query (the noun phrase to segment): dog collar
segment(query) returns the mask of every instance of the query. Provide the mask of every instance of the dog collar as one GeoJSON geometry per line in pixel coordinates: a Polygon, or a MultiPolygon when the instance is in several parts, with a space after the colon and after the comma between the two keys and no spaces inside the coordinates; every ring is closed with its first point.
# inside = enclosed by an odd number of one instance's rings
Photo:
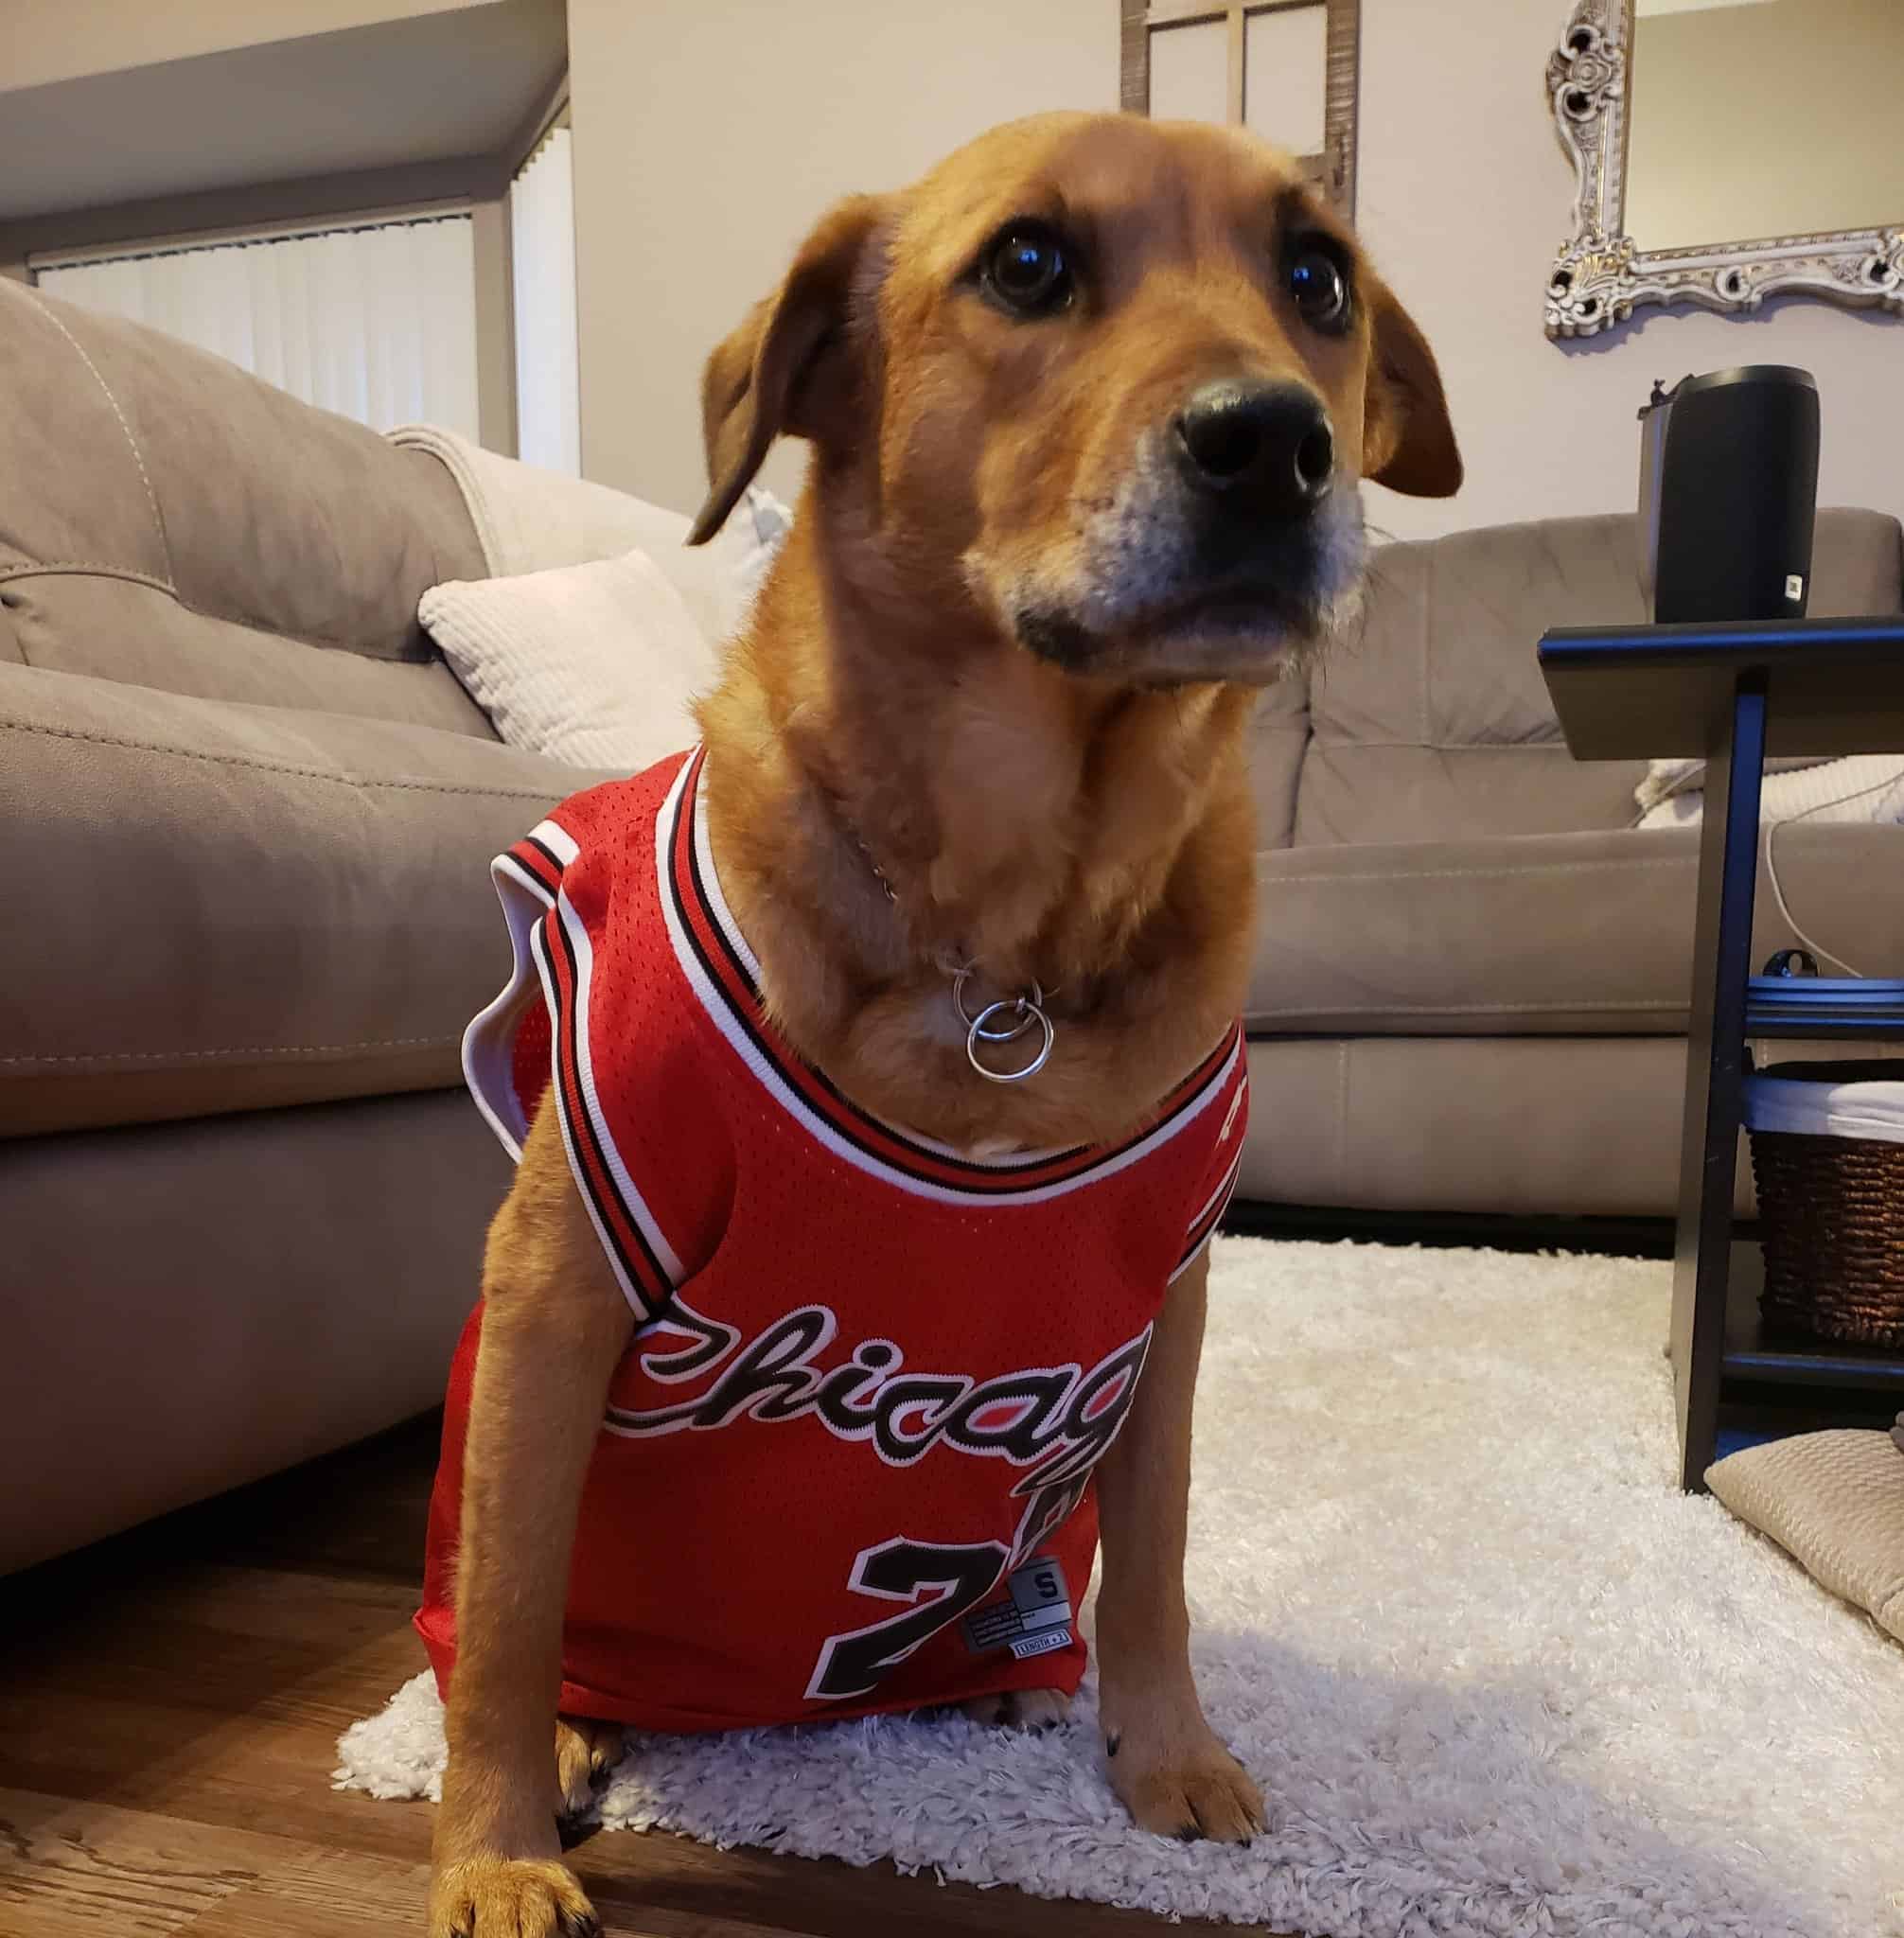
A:
{"type": "MultiPolygon", "coordinates": [[[[950,995],[955,1012],[966,1028],[965,1053],[974,1071],[990,1082],[1004,1084],[1022,1082],[1035,1075],[1049,1060],[1055,1043],[1055,1028],[1045,1009],[1046,995],[1035,978],[1028,990],[983,1005],[975,1013],[967,1008],[966,990],[978,973],[976,964],[954,960],[938,964],[952,981],[950,995]],[[1017,1068],[996,1069],[981,1059],[981,1045],[991,1051],[1022,1039],[1034,1029],[1041,1033],[1035,1055],[1017,1068]]],[[[899,896],[866,840],[841,811],[843,822],[890,904],[899,908],[899,896]]]]}

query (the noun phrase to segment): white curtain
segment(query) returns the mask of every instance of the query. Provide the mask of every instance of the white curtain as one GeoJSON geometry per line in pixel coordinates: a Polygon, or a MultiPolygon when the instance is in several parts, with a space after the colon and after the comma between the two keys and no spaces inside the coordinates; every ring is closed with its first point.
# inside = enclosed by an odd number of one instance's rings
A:
{"type": "Polygon", "coordinates": [[[182,247],[36,270],[38,286],[48,294],[156,326],[241,365],[305,400],[383,431],[404,422],[426,422],[478,437],[473,222],[464,216],[425,218],[244,241],[182,247]]]}
{"type": "Polygon", "coordinates": [[[518,454],[524,462],[579,477],[581,468],[576,308],[576,263],[570,129],[555,128],[517,176],[509,192],[515,336],[518,454]]]}

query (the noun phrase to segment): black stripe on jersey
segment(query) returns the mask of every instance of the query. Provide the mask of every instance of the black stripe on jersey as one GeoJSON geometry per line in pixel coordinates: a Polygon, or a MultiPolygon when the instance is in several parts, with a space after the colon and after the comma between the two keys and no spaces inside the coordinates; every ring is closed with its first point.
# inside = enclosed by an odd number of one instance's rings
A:
{"type": "Polygon", "coordinates": [[[1079,1144],[1017,1165],[987,1165],[927,1147],[869,1116],[840,1091],[824,1071],[801,1060],[791,1068],[785,1046],[763,1032],[744,1008],[733,1000],[697,930],[696,911],[740,985],[761,1000],[758,983],[735,950],[707,889],[693,819],[705,766],[705,753],[698,754],[677,797],[664,841],[667,879],[658,886],[680,906],[680,929],[715,995],[761,1057],[781,1075],[800,1103],[821,1118],[842,1137],[876,1164],[952,1189],[967,1189],[975,1198],[1008,1196],[1084,1180],[1179,1118],[1216,1077],[1237,1042],[1234,1026],[1197,1067],[1168,1093],[1179,1101],[1171,1112],[1143,1121],[1120,1143],[1100,1149],[1079,1144]],[[802,1073],[837,1106],[838,1118],[830,1117],[812,1100],[800,1094],[802,1073]],[[685,884],[676,861],[685,830],[688,860],[685,884]],[[870,1142],[855,1127],[862,1124],[886,1141],[885,1146],[870,1142]],[[682,898],[683,886],[692,890],[692,907],[682,898]],[[933,1167],[954,1174],[950,1177],[934,1175],[933,1167]]]}
{"type": "Polygon", "coordinates": [[[565,865],[549,846],[532,832],[521,838],[520,845],[533,848],[546,859],[555,874],[559,878],[563,872],[565,865]]]}
{"type": "MultiPolygon", "coordinates": [[[[882,1123],[877,1130],[902,1152],[913,1153],[922,1168],[935,1164],[1001,1187],[998,1195],[1040,1188],[1015,1181],[1025,1171],[1040,1171],[1077,1160],[1090,1148],[1081,1143],[1017,1169],[1009,1165],[983,1165],[922,1146],[882,1123]]],[[[714,992],[767,1063],[775,1066],[806,1109],[816,1106],[799,1094],[799,1076],[790,1070],[779,1044],[761,1032],[751,1016],[728,995],[720,976],[686,909],[682,909],[682,932],[688,939],[688,946],[714,987],[714,992]]],[[[846,1122],[834,1122],[833,1129],[873,1161],[894,1171],[906,1172],[905,1164],[855,1132],[855,1122],[870,1122],[863,1110],[841,1092],[823,1070],[801,1061],[802,1071],[837,1103],[846,1122]]],[[[747,971],[747,964],[736,957],[700,873],[700,848],[688,838],[688,875],[696,899],[723,956],[746,987],[759,997],[758,985],[747,971]]],[[[669,867],[672,863],[683,816],[688,813],[688,792],[684,788],[675,805],[675,824],[668,834],[669,867]]],[[[1093,1163],[1106,1163],[1129,1145],[1118,1145],[1093,1163]]],[[[1137,1143],[1156,1126],[1149,1126],[1127,1143],[1137,1143]]],[[[1068,1179],[1059,1175],[1044,1182],[1066,1185],[1068,1179]]],[[[924,1182],[937,1184],[947,1181],[927,1175],[924,1182]]]]}
{"type": "MultiPolygon", "coordinates": [[[[935,1165],[1015,1190],[1037,1188],[1014,1181],[1028,1172],[1040,1172],[1075,1161],[1091,1151],[1087,1145],[1072,1146],[1020,1166],[986,1165],[918,1144],[894,1128],[879,1122],[874,1128],[902,1153],[913,1154],[922,1169],[935,1165]]],[[[798,1091],[798,1079],[777,1043],[764,1035],[746,1013],[731,1000],[692,921],[684,920],[681,926],[704,972],[754,1047],[798,1091]]],[[[735,951],[716,912],[701,872],[698,847],[690,835],[687,844],[690,882],[697,904],[721,953],[743,986],[760,999],[759,987],[735,951]]],[[[857,1148],[880,1164],[904,1171],[906,1165],[886,1151],[869,1144],[853,1130],[853,1123],[873,1121],[821,1070],[802,1061],[799,1067],[837,1104],[849,1121],[833,1125],[857,1148]]],[[[691,790],[683,788],[667,843],[671,870],[683,818],[690,814],[691,790]]],[[[1157,1128],[1150,1123],[1120,1145],[1092,1154],[1092,1167],[1110,1160],[1157,1128]]],[[[1068,1182],[1063,1175],[1045,1182],[1068,1182]]],[[[693,776],[696,787],[701,774],[693,776]]]]}
{"type": "Polygon", "coordinates": [[[1172,1272],[1172,1277],[1179,1274],[1215,1232],[1233,1196],[1240,1170],[1240,1158],[1232,1163],[1229,1172],[1214,1202],[1190,1228],[1186,1244],[1172,1272]]]}
{"type": "MultiPolygon", "coordinates": [[[[701,772],[698,765],[677,801],[675,821],[669,832],[667,846],[668,863],[671,878],[675,871],[675,855],[683,832],[682,821],[687,821],[685,845],[688,858],[688,872],[696,904],[703,910],[723,957],[730,963],[738,981],[757,1000],[762,1000],[759,984],[730,939],[703,878],[698,845],[695,837],[693,803],[697,798],[701,772]]],[[[718,977],[713,977],[717,989],[721,988],[718,977]]],[[[703,966],[712,969],[702,955],[703,966]]]]}
{"type": "MultiPolygon", "coordinates": [[[[623,1271],[625,1283],[634,1288],[640,1297],[643,1321],[653,1321],[670,1301],[674,1289],[627,1207],[620,1207],[620,1218],[610,1217],[592,1181],[597,1174],[612,1188],[612,1173],[597,1127],[582,1095],[570,1100],[563,1075],[565,1065],[576,1070],[579,1086],[580,1059],[577,1050],[581,986],[573,943],[557,913],[555,943],[567,970],[571,1000],[558,1006],[560,1030],[553,1085],[557,1107],[579,1152],[584,1136],[595,1167],[583,1164],[578,1181],[595,1202],[603,1230],[623,1271]],[[629,1256],[620,1235],[626,1224],[640,1249],[641,1269],[629,1256]]],[[[544,916],[531,930],[531,943],[539,958],[547,952],[549,918],[544,916]]],[[[555,979],[544,963],[545,984],[555,994],[555,979]]]]}

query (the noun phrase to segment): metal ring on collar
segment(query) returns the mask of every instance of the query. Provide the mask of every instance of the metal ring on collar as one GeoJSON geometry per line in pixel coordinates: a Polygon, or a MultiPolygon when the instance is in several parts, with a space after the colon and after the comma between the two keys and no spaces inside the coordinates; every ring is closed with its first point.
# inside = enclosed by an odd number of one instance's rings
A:
{"type": "Polygon", "coordinates": [[[985,1007],[970,1024],[966,1043],[967,1057],[976,1071],[991,1082],[1006,1084],[1023,1081],[1041,1069],[1050,1055],[1055,1038],[1054,1027],[1045,1013],[1027,997],[1005,998],[985,1007]],[[1043,1040],[1035,1057],[1023,1067],[1010,1071],[996,1071],[985,1066],[980,1061],[977,1049],[979,1042],[1010,1042],[1034,1023],[1042,1029],[1043,1040]],[[1023,1013],[1020,1027],[1010,1033],[985,1031],[984,1026],[997,1011],[1016,1011],[1023,1013]]]}
{"type": "Polygon", "coordinates": [[[991,1004],[976,1019],[963,1003],[963,991],[975,973],[970,966],[955,972],[953,992],[955,1006],[961,1018],[980,1041],[1002,1043],[1015,1041],[1030,1030],[1045,998],[1041,986],[1034,979],[1029,996],[1022,995],[991,1004]],[[1009,1030],[980,1028],[983,1017],[999,1009],[1016,1010],[1019,1018],[1009,1030]]]}

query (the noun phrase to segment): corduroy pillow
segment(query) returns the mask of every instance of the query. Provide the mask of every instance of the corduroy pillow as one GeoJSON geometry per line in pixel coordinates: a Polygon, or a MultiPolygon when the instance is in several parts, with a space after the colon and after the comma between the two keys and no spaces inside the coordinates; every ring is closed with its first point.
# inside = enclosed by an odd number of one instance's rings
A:
{"type": "Polygon", "coordinates": [[[1706,1470],[1706,1486],[1736,1516],[1783,1545],[1826,1590],[1870,1613],[1891,1634],[1904,1642],[1904,1459],[1886,1432],[1833,1430],[1778,1439],[1733,1454],[1706,1470]]]}
{"type": "Polygon", "coordinates": [[[504,742],[572,765],[636,771],[693,744],[697,734],[689,705],[716,680],[716,654],[665,573],[639,550],[610,558],[509,577],[441,583],[422,595],[418,619],[504,742]]]}

